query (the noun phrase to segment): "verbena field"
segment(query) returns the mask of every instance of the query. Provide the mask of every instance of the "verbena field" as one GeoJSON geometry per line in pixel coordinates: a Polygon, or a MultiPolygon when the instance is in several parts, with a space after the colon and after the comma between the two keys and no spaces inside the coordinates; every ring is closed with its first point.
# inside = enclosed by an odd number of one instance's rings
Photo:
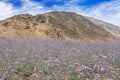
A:
{"type": "Polygon", "coordinates": [[[1,38],[0,43],[0,80],[120,80],[120,43],[119,41],[107,42],[107,43],[100,41],[94,42],[96,43],[91,43],[83,41],[79,42],[75,41],[72,41],[56,40],[48,41],[43,39],[41,40],[28,41],[26,40],[13,40],[15,41],[3,40],[1,38]]]}

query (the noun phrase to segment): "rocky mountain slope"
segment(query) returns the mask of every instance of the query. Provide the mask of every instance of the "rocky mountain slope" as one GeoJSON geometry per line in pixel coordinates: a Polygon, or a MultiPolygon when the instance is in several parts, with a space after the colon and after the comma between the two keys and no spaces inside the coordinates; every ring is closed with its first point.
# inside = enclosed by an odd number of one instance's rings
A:
{"type": "Polygon", "coordinates": [[[96,25],[99,26],[105,27],[103,28],[112,34],[117,37],[120,37],[120,27],[117,26],[103,21],[95,19],[96,18],[89,17],[85,17],[87,18],[96,25]]]}
{"type": "Polygon", "coordinates": [[[92,41],[99,40],[113,40],[119,37],[120,36],[119,31],[120,31],[118,27],[111,24],[106,23],[95,19],[89,18],[87,18],[81,15],[75,14],[77,13],[69,12],[59,12],[53,11],[55,12],[51,12],[43,14],[39,14],[35,16],[27,14],[24,14],[16,15],[12,17],[2,21],[0,21],[0,37],[11,38],[15,37],[26,38],[34,38],[32,39],[41,38],[57,38],[61,39],[78,40],[88,40],[92,41]]]}

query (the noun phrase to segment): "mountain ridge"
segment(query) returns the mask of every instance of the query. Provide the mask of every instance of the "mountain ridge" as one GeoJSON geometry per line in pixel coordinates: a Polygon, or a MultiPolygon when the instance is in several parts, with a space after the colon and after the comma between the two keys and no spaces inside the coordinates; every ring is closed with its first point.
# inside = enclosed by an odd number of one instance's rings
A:
{"type": "MultiPolygon", "coordinates": [[[[120,38],[119,31],[120,31],[116,26],[112,25],[110,27],[110,24],[105,26],[98,23],[100,22],[100,21],[96,19],[88,18],[84,17],[86,16],[79,15],[73,12],[61,12],[53,11],[55,12],[50,12],[43,14],[39,14],[34,16],[29,14],[24,14],[16,15],[7,19],[0,21],[0,37],[7,37],[5,38],[14,37],[31,38],[35,39],[38,38],[45,38],[49,39],[52,38],[56,38],[70,40],[87,40],[91,41],[102,40],[107,41],[117,39],[119,36],[120,38]]],[[[102,23],[107,24],[106,22],[102,22],[102,23]]]]}

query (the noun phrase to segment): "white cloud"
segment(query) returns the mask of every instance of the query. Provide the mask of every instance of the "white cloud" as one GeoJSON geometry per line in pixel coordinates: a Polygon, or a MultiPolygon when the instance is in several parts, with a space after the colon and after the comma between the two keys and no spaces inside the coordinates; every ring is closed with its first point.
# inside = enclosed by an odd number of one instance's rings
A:
{"type": "Polygon", "coordinates": [[[7,3],[4,1],[0,1],[0,20],[2,20],[6,18],[10,17],[17,14],[24,14],[28,13],[29,14],[34,14],[32,15],[37,14],[41,12],[41,9],[43,9],[43,6],[37,3],[33,2],[29,0],[20,0],[23,2],[23,6],[20,8],[19,9],[14,7],[12,4],[8,3],[7,3]]]}
{"type": "Polygon", "coordinates": [[[119,4],[120,0],[114,0],[114,1],[103,3],[96,6],[85,11],[85,14],[89,16],[90,16],[103,20],[114,24],[120,26],[120,2],[119,4]],[[87,13],[88,12],[90,13],[87,13]]]}
{"type": "Polygon", "coordinates": [[[12,15],[13,11],[13,6],[10,4],[6,3],[2,1],[0,1],[0,19],[3,19],[8,17],[12,15]]]}
{"type": "MultiPolygon", "coordinates": [[[[84,1],[86,0],[75,0],[65,1],[65,4],[63,5],[55,5],[52,7],[48,7],[50,8],[42,6],[42,4],[35,2],[30,1],[32,0],[20,0],[23,1],[23,5],[22,7],[18,9],[14,8],[14,6],[12,4],[6,3],[2,1],[0,1],[0,19],[4,19],[13,15],[18,14],[25,14],[27,13],[35,15],[38,14],[47,12],[56,10],[59,11],[67,11],[76,12],[80,14],[88,16],[97,18],[102,20],[105,21],[115,24],[119,26],[120,26],[120,0],[115,0],[110,2],[106,2],[92,7],[90,8],[85,8],[82,6],[77,5],[76,3],[79,1],[83,2],[84,1]]],[[[62,0],[55,0],[59,2],[60,1],[62,0]]]]}
{"type": "Polygon", "coordinates": [[[35,14],[39,13],[40,10],[44,8],[43,6],[37,3],[33,2],[29,0],[21,0],[23,3],[23,5],[20,9],[16,10],[16,13],[19,14],[23,14],[27,13],[31,14],[35,14]]]}

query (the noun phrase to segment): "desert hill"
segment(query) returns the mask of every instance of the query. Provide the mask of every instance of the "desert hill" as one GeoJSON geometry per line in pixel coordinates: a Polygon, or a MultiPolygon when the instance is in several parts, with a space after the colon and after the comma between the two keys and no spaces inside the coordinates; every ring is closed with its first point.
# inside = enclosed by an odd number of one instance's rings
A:
{"type": "Polygon", "coordinates": [[[112,40],[117,39],[120,35],[119,36],[120,31],[119,27],[113,25],[93,18],[86,18],[85,16],[79,15],[75,13],[71,12],[61,12],[53,11],[55,12],[50,12],[43,14],[39,14],[35,16],[28,14],[24,14],[16,15],[7,19],[0,21],[0,37],[10,38],[14,37],[27,38],[37,39],[35,38],[57,38],[61,39],[78,40],[94,40],[92,41],[99,40],[112,40]],[[102,24],[99,23],[101,22],[102,24]]]}

